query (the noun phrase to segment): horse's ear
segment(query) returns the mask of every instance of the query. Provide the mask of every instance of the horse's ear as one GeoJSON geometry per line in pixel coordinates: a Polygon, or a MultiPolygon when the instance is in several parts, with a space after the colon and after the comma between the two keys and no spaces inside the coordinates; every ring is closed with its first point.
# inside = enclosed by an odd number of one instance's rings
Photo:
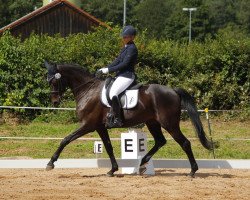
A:
{"type": "Polygon", "coordinates": [[[51,69],[51,65],[48,63],[49,62],[45,60],[44,63],[44,65],[48,70],[51,69]]]}

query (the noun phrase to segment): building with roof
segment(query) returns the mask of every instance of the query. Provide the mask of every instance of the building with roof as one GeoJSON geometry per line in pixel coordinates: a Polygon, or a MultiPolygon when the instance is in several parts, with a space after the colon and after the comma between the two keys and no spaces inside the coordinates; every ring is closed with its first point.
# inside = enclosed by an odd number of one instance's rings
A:
{"type": "Polygon", "coordinates": [[[59,33],[64,37],[70,34],[79,33],[88,33],[92,28],[100,25],[108,27],[107,25],[88,13],[81,9],[72,0],[72,2],[65,0],[44,0],[44,6],[30,13],[6,26],[0,29],[0,34],[4,32],[5,30],[9,30],[14,36],[19,36],[23,39],[27,38],[33,32],[36,34],[44,34],[53,35],[59,33]]]}

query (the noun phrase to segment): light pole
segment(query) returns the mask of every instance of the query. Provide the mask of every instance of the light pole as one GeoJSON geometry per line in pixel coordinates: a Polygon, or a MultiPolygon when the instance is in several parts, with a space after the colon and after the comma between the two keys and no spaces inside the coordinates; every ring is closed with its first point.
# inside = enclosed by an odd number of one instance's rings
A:
{"type": "Polygon", "coordinates": [[[126,24],[126,0],[124,0],[124,5],[123,18],[123,26],[127,25],[126,24]]]}
{"type": "Polygon", "coordinates": [[[198,9],[196,8],[183,8],[183,11],[189,11],[189,44],[191,41],[191,23],[192,13],[191,15],[192,11],[196,11],[198,9]]]}

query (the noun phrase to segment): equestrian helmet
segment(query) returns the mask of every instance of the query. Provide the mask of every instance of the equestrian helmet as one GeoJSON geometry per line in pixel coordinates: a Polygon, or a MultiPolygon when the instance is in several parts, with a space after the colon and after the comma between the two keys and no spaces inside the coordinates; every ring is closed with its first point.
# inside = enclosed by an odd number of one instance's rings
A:
{"type": "Polygon", "coordinates": [[[122,31],[121,35],[122,37],[129,36],[135,36],[136,35],[136,31],[134,27],[130,25],[126,26],[125,26],[122,31]]]}

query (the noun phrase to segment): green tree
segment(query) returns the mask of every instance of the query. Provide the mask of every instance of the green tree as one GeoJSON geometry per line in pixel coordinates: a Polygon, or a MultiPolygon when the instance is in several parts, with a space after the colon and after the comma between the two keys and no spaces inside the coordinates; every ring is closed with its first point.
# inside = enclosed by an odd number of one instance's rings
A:
{"type": "MultiPolygon", "coordinates": [[[[82,9],[90,13],[96,17],[104,21],[108,22],[112,22],[116,25],[122,25],[123,23],[123,11],[124,1],[122,0],[82,0],[82,9]]],[[[127,23],[131,23],[133,18],[133,7],[137,5],[141,0],[128,0],[127,3],[127,23]]]]}
{"type": "Polygon", "coordinates": [[[209,12],[209,18],[211,26],[211,28],[210,32],[212,35],[216,34],[218,30],[224,28],[229,24],[235,24],[236,22],[236,1],[220,0],[221,1],[211,0],[210,1],[206,1],[206,5],[208,6],[209,12]]]}
{"type": "Polygon", "coordinates": [[[249,0],[239,0],[239,2],[236,8],[237,12],[236,14],[237,22],[240,28],[245,31],[249,34],[250,34],[250,4],[249,0]]]}
{"type": "Polygon", "coordinates": [[[166,20],[169,16],[171,12],[171,9],[172,5],[165,0],[146,0],[144,1],[143,1],[135,7],[134,11],[135,21],[137,22],[137,26],[141,29],[147,29],[150,36],[157,37],[161,37],[163,33],[164,29],[166,25],[166,20]]]}
{"type": "MultiPolygon", "coordinates": [[[[159,38],[165,38],[184,41],[188,41],[189,17],[189,13],[182,10],[183,7],[197,7],[197,11],[192,13],[192,40],[205,41],[206,37],[215,38],[220,29],[223,29],[229,26],[247,33],[250,34],[250,0],[127,0],[127,24],[131,24],[142,30],[148,29],[148,36],[159,38]]],[[[103,21],[111,22],[115,25],[123,26],[123,0],[82,0],[82,8],[103,21]]],[[[0,0],[0,27],[2,27],[29,13],[34,10],[35,7],[39,7],[43,4],[41,0],[0,0]]]]}
{"type": "Polygon", "coordinates": [[[2,27],[6,25],[10,22],[10,14],[8,10],[8,2],[4,0],[0,0],[0,27],[2,27]]]}
{"type": "Polygon", "coordinates": [[[20,18],[24,15],[29,13],[34,10],[33,1],[15,0],[16,1],[11,1],[13,2],[9,4],[9,11],[11,14],[11,16],[10,20],[12,21],[16,21],[15,20],[20,18]]]}
{"type": "Polygon", "coordinates": [[[3,0],[0,0],[0,27],[1,27],[5,26],[14,21],[33,11],[34,9],[42,6],[42,1],[38,0],[11,0],[7,1],[3,0]]]}

